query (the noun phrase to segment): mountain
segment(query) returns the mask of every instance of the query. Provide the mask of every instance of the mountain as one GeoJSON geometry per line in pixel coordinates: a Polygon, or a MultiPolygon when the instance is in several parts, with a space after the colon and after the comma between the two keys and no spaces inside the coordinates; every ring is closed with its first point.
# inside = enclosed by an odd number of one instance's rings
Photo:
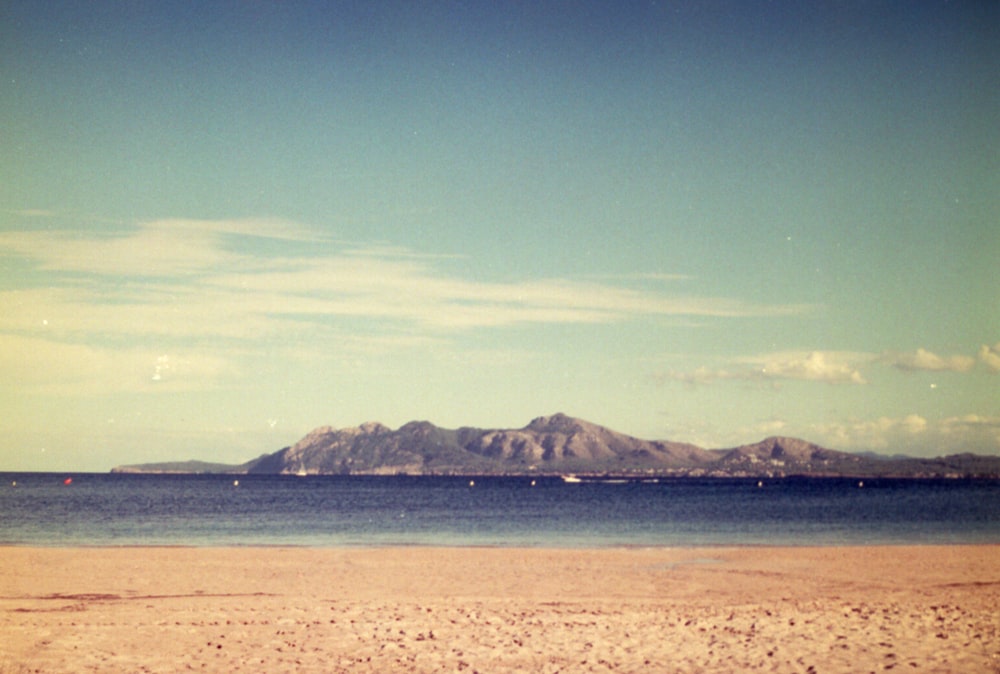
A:
{"type": "Polygon", "coordinates": [[[716,458],[712,453],[691,445],[640,440],[588,422],[557,414],[550,417],[538,417],[522,429],[488,430],[466,427],[455,430],[442,429],[426,421],[413,421],[395,430],[374,422],[347,429],[317,428],[295,444],[245,465],[248,473],[366,474],[423,473],[447,474],[541,472],[640,472],[693,467],[712,462],[716,458]]]}
{"type": "Polygon", "coordinates": [[[561,414],[546,417],[538,417],[522,429],[479,431],[465,430],[462,446],[468,451],[502,463],[532,467],[543,466],[595,470],[642,469],[691,467],[713,462],[715,458],[713,454],[696,446],[679,443],[646,441],[612,431],[604,427],[561,414]]]}
{"type": "Polygon", "coordinates": [[[476,472],[495,472],[491,461],[462,449],[459,439],[465,428],[458,431],[441,429],[426,421],[413,421],[394,431],[378,422],[369,422],[355,428],[337,429],[322,427],[315,429],[294,445],[265,456],[247,465],[247,472],[270,474],[279,473],[338,474],[362,473],[366,474],[476,472]]]}
{"type": "Polygon", "coordinates": [[[883,463],[854,454],[827,449],[800,439],[787,437],[769,437],[755,444],[737,447],[726,450],[716,450],[720,457],[713,468],[735,474],[757,475],[761,473],[826,474],[872,474],[874,466],[883,467],[883,463]]]}
{"type": "Polygon", "coordinates": [[[427,421],[412,421],[395,430],[375,421],[351,428],[318,427],[293,445],[242,464],[230,465],[189,462],[130,465],[115,467],[112,472],[193,472],[270,474],[591,474],[711,477],[777,477],[792,475],[877,477],[1000,477],[1000,457],[961,454],[932,459],[886,458],[830,450],[797,438],[771,437],[754,444],[724,449],[705,449],[686,443],[642,440],[562,413],[537,418],[521,429],[440,428],[427,421]]]}
{"type": "Polygon", "coordinates": [[[191,474],[211,474],[241,472],[246,472],[239,470],[242,466],[235,466],[228,464],[214,463],[195,460],[183,461],[152,463],[128,466],[119,466],[111,472],[128,473],[191,474]]]}

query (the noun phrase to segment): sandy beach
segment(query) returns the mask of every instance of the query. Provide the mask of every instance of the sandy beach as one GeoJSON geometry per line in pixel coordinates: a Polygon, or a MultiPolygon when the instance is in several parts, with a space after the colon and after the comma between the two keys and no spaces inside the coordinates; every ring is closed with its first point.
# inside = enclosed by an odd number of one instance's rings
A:
{"type": "Polygon", "coordinates": [[[0,569],[0,674],[31,672],[617,672],[910,672],[1000,672],[1000,546],[919,547],[552,549],[458,548],[285,549],[279,548],[3,548],[0,569]]]}

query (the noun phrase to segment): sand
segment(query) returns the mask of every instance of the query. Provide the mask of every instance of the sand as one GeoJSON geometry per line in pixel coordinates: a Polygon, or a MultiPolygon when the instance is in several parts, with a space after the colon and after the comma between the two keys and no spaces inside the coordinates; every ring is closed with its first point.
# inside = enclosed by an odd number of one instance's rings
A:
{"type": "Polygon", "coordinates": [[[94,548],[78,549],[0,548],[0,674],[31,672],[601,672],[1000,672],[1000,546],[919,547],[559,549],[450,548],[94,548]]]}

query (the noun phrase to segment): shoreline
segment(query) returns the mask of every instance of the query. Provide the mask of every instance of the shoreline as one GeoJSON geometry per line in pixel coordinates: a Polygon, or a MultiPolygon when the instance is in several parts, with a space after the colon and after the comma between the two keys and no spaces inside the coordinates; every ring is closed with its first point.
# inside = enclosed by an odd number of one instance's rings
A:
{"type": "Polygon", "coordinates": [[[316,551],[411,550],[457,550],[552,551],[576,551],[580,552],[656,550],[671,551],[720,549],[727,550],[806,550],[810,549],[823,550],[852,549],[861,550],[883,548],[891,549],[910,548],[996,548],[1000,556],[1000,541],[973,541],[964,540],[953,542],[930,542],[926,543],[909,541],[891,542],[880,541],[872,542],[827,543],[812,541],[800,544],[739,542],[678,544],[672,543],[611,543],[604,545],[590,543],[576,545],[572,544],[476,543],[438,543],[418,542],[309,544],[305,543],[130,543],[115,544],[107,543],[78,544],[27,542],[0,542],[0,551],[21,549],[54,550],[193,550],[312,550],[316,551]]]}
{"type": "Polygon", "coordinates": [[[579,548],[390,546],[318,548],[306,547],[0,547],[0,672],[170,672],[192,667],[201,671],[406,672],[620,671],[726,672],[730,671],[825,672],[883,671],[897,667],[938,672],[1000,672],[1000,549],[999,545],[783,546],[729,546],[579,548]]]}

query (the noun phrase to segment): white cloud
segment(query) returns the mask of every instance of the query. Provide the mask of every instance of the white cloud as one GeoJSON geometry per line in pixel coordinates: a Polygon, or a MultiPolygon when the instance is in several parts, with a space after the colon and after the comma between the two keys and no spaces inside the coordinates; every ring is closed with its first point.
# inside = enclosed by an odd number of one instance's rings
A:
{"type": "MultiPolygon", "coordinates": [[[[736,358],[725,367],[715,369],[703,366],[687,371],[675,371],[659,375],[657,379],[677,381],[693,385],[729,380],[750,381],[774,381],[789,380],[820,381],[830,383],[865,384],[867,380],[858,367],[863,364],[877,362],[905,371],[954,372],[968,372],[974,368],[977,359],[963,355],[941,356],[925,349],[919,348],[912,352],[887,352],[880,355],[852,352],[819,350],[782,352],[736,358]]],[[[1000,342],[994,346],[983,345],[978,352],[979,360],[991,371],[1000,372],[1000,342]]]]}
{"type": "Polygon", "coordinates": [[[917,456],[934,456],[965,452],[985,454],[994,454],[1000,451],[1000,418],[972,414],[935,420],[930,420],[918,414],[911,414],[901,417],[881,417],[870,420],[853,420],[813,425],[807,432],[821,444],[840,449],[852,451],[871,450],[910,454],[917,456]]]}
{"type": "Polygon", "coordinates": [[[658,374],[655,378],[660,381],[676,381],[691,385],[710,384],[720,380],[743,379],[750,379],[750,373],[746,371],[738,373],[731,372],[723,369],[714,369],[702,366],[690,371],[674,371],[658,374]]]}
{"type": "Polygon", "coordinates": [[[669,282],[693,280],[696,277],[686,274],[650,273],[633,273],[629,274],[590,274],[589,276],[593,278],[604,279],[638,280],[656,282],[669,282]]]}
{"type": "Polygon", "coordinates": [[[925,418],[912,414],[902,418],[881,417],[873,420],[862,420],[815,425],[814,430],[828,442],[841,448],[852,449],[883,449],[898,445],[900,436],[917,434],[926,430],[927,423],[925,418]]]}
{"type": "Polygon", "coordinates": [[[760,376],[767,379],[791,379],[840,383],[863,384],[867,382],[854,365],[858,354],[838,352],[810,351],[812,352],[795,352],[772,354],[758,361],[760,376]]]}
{"type": "Polygon", "coordinates": [[[168,276],[201,272],[232,262],[235,257],[211,246],[212,231],[179,230],[168,226],[147,226],[125,236],[77,237],[49,231],[13,232],[0,234],[0,250],[6,250],[36,261],[42,270],[50,271],[143,277],[168,276]]]}
{"type": "Polygon", "coordinates": [[[149,278],[168,278],[183,275],[210,274],[216,270],[243,266],[252,261],[248,256],[226,248],[222,239],[226,235],[296,241],[317,240],[307,230],[295,224],[265,220],[199,220],[166,219],[143,223],[136,228],[110,233],[83,235],[57,230],[29,231],[13,231],[0,233],[0,253],[9,252],[34,260],[42,270],[58,272],[73,272],[106,276],[149,278]]]}
{"type": "MultiPolygon", "coordinates": [[[[60,230],[0,231],[0,256],[17,256],[33,268],[32,281],[0,291],[0,333],[23,353],[28,339],[38,368],[19,372],[24,379],[59,387],[91,378],[96,388],[120,390],[181,385],[182,363],[191,364],[183,381],[211,383],[244,355],[270,348],[314,352],[335,345],[340,354],[372,354],[445,341],[453,345],[456,331],[523,324],[599,324],[667,316],[727,317],[785,315],[807,310],[805,306],[760,306],[726,298],[666,295],[643,278],[594,280],[559,278],[490,282],[465,278],[443,271],[449,256],[430,255],[384,245],[345,245],[292,223],[262,220],[174,220],[149,221],[127,230],[83,234],[60,230]],[[136,344],[155,345],[158,351],[136,350],[136,344]],[[169,354],[155,377],[156,358],[169,354]],[[187,352],[186,359],[178,360],[171,348],[187,352]]],[[[5,358],[0,377],[18,367],[12,358],[5,358]]]]}
{"type": "Polygon", "coordinates": [[[728,298],[674,297],[618,285],[557,278],[504,283],[472,281],[446,275],[430,264],[435,258],[397,249],[373,248],[350,251],[337,249],[329,242],[312,246],[307,255],[252,254],[226,245],[223,235],[303,241],[309,234],[290,225],[253,221],[193,221],[165,220],[145,224],[125,235],[76,237],[60,232],[12,232],[0,234],[0,250],[26,257],[57,280],[45,288],[27,288],[2,294],[0,304],[5,309],[0,330],[27,330],[46,317],[70,333],[95,331],[134,334],[252,335],[286,330],[292,317],[300,323],[305,318],[364,317],[402,321],[437,330],[531,323],[593,323],[623,321],[641,316],[687,315],[726,317],[787,314],[802,311],[804,307],[752,305],[728,298]]]}
{"type": "Polygon", "coordinates": [[[760,422],[752,426],[749,430],[752,434],[764,436],[770,436],[782,434],[788,427],[787,421],[776,419],[772,419],[766,421],[760,422]]]}
{"type": "Polygon", "coordinates": [[[659,376],[660,378],[692,384],[706,384],[721,380],[764,381],[799,380],[831,383],[866,384],[866,380],[857,367],[857,363],[871,361],[871,355],[852,352],[828,351],[793,351],[743,357],[735,360],[732,367],[725,369],[713,369],[702,367],[686,372],[674,372],[659,376]]]}
{"type": "Polygon", "coordinates": [[[1000,447],[1000,416],[988,416],[976,414],[968,414],[966,415],[949,417],[942,420],[939,425],[941,433],[946,436],[953,436],[961,439],[971,434],[983,438],[989,438],[993,444],[993,448],[1000,447]]]}
{"type": "Polygon", "coordinates": [[[982,345],[978,353],[979,359],[987,368],[993,372],[1000,372],[1000,341],[992,346],[988,345],[982,345]]]}
{"type": "Polygon", "coordinates": [[[237,374],[235,366],[225,358],[189,350],[156,351],[140,348],[116,348],[57,342],[39,338],[0,334],[0,370],[5,385],[19,390],[53,394],[94,395],[123,392],[171,392],[211,388],[225,378],[237,374]]]}
{"type": "Polygon", "coordinates": [[[883,355],[882,360],[892,366],[902,370],[913,371],[944,371],[965,372],[971,369],[975,363],[975,358],[961,355],[955,355],[947,357],[943,357],[919,347],[915,352],[899,353],[888,353],[883,355]]]}
{"type": "Polygon", "coordinates": [[[56,217],[58,214],[54,211],[46,209],[22,209],[13,211],[9,211],[17,216],[27,218],[49,218],[56,217]]]}

